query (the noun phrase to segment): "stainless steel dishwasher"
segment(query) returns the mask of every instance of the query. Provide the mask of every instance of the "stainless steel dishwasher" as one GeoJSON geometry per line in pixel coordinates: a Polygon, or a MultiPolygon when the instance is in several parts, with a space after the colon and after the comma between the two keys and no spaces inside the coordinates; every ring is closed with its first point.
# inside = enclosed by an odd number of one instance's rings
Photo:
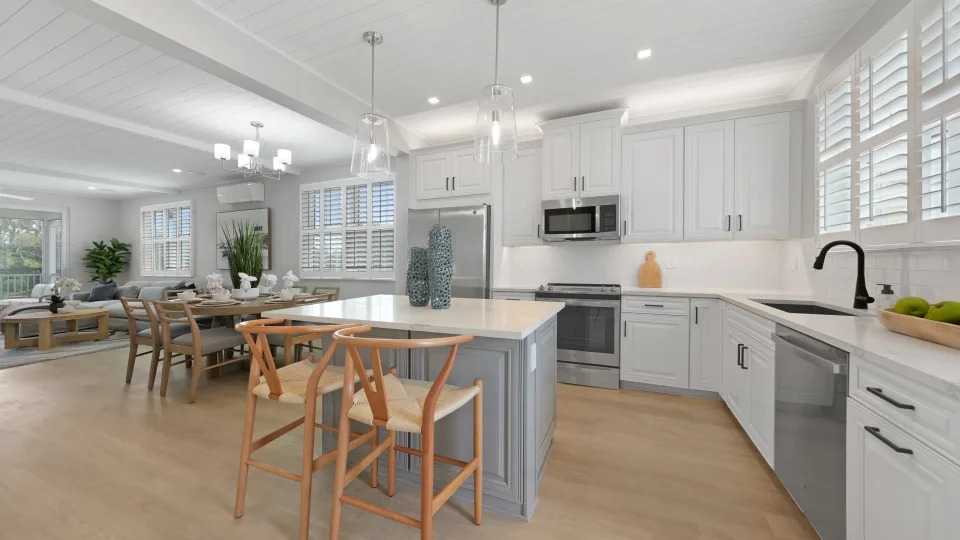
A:
{"type": "Polygon", "coordinates": [[[775,412],[774,469],[779,479],[823,540],[843,540],[846,535],[845,513],[846,401],[848,393],[849,354],[828,344],[778,324],[773,338],[775,342],[775,412]]]}

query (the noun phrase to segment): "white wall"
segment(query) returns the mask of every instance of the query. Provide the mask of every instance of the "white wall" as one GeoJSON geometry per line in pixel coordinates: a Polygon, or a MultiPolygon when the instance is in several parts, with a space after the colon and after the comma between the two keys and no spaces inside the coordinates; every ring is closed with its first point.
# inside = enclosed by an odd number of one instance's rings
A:
{"type": "MultiPolygon", "coordinates": [[[[300,176],[286,176],[280,180],[257,179],[265,184],[265,202],[220,205],[217,200],[215,187],[207,187],[169,195],[161,195],[122,201],[120,208],[120,221],[124,229],[139,231],[139,207],[162,203],[189,200],[193,201],[194,244],[194,278],[202,281],[207,274],[217,272],[225,274],[225,270],[217,270],[216,217],[217,212],[263,208],[270,208],[271,272],[280,275],[291,269],[299,276],[300,270],[299,224],[300,214],[299,188],[301,184],[342,179],[350,176],[348,164],[309,171],[300,176]]],[[[339,280],[302,280],[299,285],[303,287],[324,286],[340,286],[342,299],[375,294],[392,294],[397,286],[393,280],[339,280]]],[[[405,251],[406,201],[406,157],[396,160],[397,180],[397,258],[405,251]]],[[[134,236],[133,279],[139,279],[139,232],[134,236]]]]}
{"type": "Polygon", "coordinates": [[[62,275],[74,278],[86,285],[91,281],[82,261],[86,248],[91,247],[92,241],[104,241],[116,236],[120,241],[131,242],[139,235],[138,229],[132,232],[120,227],[119,211],[120,205],[119,201],[77,196],[27,192],[17,189],[16,194],[35,198],[30,201],[0,200],[0,205],[11,208],[23,208],[51,210],[65,210],[67,215],[64,224],[67,235],[66,251],[64,261],[66,265],[62,275]]]}

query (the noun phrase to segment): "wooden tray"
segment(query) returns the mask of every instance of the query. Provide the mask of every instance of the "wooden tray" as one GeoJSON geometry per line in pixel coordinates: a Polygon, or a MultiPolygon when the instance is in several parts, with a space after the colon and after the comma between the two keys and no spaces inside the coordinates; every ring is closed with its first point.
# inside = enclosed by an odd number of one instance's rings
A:
{"type": "Polygon", "coordinates": [[[960,349],[960,326],[896,313],[890,309],[879,311],[879,318],[882,325],[891,331],[954,348],[960,349]]]}

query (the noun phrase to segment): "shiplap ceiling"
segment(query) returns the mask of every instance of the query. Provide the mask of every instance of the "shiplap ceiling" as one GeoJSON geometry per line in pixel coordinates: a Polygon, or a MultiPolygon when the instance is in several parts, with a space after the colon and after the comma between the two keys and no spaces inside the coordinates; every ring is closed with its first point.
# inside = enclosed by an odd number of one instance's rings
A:
{"type": "Polygon", "coordinates": [[[212,155],[213,142],[227,142],[236,151],[243,139],[255,136],[250,120],[264,122],[262,154],[270,158],[280,146],[292,150],[296,168],[306,169],[349,159],[352,141],[349,137],[83,17],[49,0],[3,0],[0,4],[0,149],[0,186],[41,188],[109,197],[119,197],[189,188],[229,181],[212,155]],[[175,167],[185,171],[180,174],[171,172],[175,167]]]}
{"type": "MultiPolygon", "coordinates": [[[[874,0],[510,0],[501,10],[501,80],[514,87],[521,120],[530,122],[577,110],[587,110],[614,104],[630,106],[635,117],[708,107],[715,104],[783,97],[831,46],[859,19],[874,0]],[[636,50],[652,48],[653,57],[640,63],[633,58],[636,50]],[[534,83],[521,87],[519,75],[532,74],[534,83]]],[[[470,132],[473,105],[482,86],[492,82],[494,9],[486,0],[196,0],[360,97],[369,94],[369,48],[359,40],[362,32],[371,28],[384,34],[386,42],[378,50],[378,108],[432,142],[455,140],[470,132]],[[441,105],[430,107],[425,98],[437,95],[441,105]]]]}

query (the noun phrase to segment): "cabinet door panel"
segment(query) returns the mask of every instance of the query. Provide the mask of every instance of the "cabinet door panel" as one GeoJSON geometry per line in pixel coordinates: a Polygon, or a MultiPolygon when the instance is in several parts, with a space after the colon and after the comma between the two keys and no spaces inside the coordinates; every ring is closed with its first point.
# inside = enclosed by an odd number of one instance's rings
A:
{"type": "Polygon", "coordinates": [[[440,198],[450,196],[449,181],[451,167],[449,152],[439,152],[437,153],[423,154],[416,157],[416,191],[418,199],[425,199],[440,198]]]}
{"type": "Polygon", "coordinates": [[[914,438],[865,408],[852,398],[848,398],[847,435],[847,539],[852,540],[899,540],[909,538],[932,540],[955,539],[960,528],[960,514],[956,510],[960,505],[960,469],[914,438]],[[899,453],[866,430],[867,426],[879,430],[879,434],[895,445],[911,450],[913,454],[899,453]]]}
{"type": "Polygon", "coordinates": [[[724,333],[722,381],[722,396],[733,414],[746,430],[749,425],[750,398],[749,387],[749,377],[746,371],[740,366],[741,352],[741,346],[745,340],[744,336],[737,330],[725,322],[724,333]]]}
{"type": "Polygon", "coordinates": [[[621,356],[621,379],[629,381],[683,388],[688,388],[689,348],[689,318],[685,316],[624,313],[622,316],[625,335],[622,339],[621,356]]]}
{"type": "Polygon", "coordinates": [[[723,358],[722,350],[723,342],[723,313],[722,302],[711,299],[692,299],[691,304],[690,367],[690,388],[707,391],[716,391],[720,390],[722,378],[723,358]]]}
{"type": "Polygon", "coordinates": [[[452,164],[450,188],[452,196],[461,196],[485,194],[491,192],[490,173],[490,167],[479,163],[473,159],[473,148],[463,148],[451,152],[451,164],[452,164]]]}
{"type": "Polygon", "coordinates": [[[790,218],[789,196],[790,190],[790,117],[789,112],[736,120],[735,169],[736,200],[735,233],[736,238],[784,238],[789,236],[790,218]]]}
{"type": "Polygon", "coordinates": [[[675,241],[683,239],[683,128],[627,135],[623,137],[621,165],[623,195],[621,199],[624,209],[625,222],[621,241],[626,242],[675,241]]]}
{"type": "Polygon", "coordinates": [[[580,124],[579,147],[580,158],[579,165],[581,181],[580,186],[580,197],[594,196],[614,195],[619,193],[619,169],[620,123],[619,119],[611,119],[580,124]]]}
{"type": "Polygon", "coordinates": [[[744,354],[744,363],[747,368],[749,383],[749,408],[750,428],[749,433],[757,448],[772,468],[774,463],[774,442],[775,376],[773,351],[748,341],[744,354]]]}
{"type": "Polygon", "coordinates": [[[577,197],[579,185],[579,125],[550,128],[544,132],[542,154],[542,200],[553,200],[577,197]]]}
{"type": "Polygon", "coordinates": [[[541,244],[540,234],[541,212],[540,206],[541,196],[541,148],[529,148],[520,150],[518,160],[504,164],[503,195],[503,246],[516,246],[541,244]]]}
{"type": "Polygon", "coordinates": [[[685,182],[684,238],[693,240],[733,238],[732,224],[734,185],[734,121],[715,123],[684,127],[685,158],[684,175],[685,182]]]}

